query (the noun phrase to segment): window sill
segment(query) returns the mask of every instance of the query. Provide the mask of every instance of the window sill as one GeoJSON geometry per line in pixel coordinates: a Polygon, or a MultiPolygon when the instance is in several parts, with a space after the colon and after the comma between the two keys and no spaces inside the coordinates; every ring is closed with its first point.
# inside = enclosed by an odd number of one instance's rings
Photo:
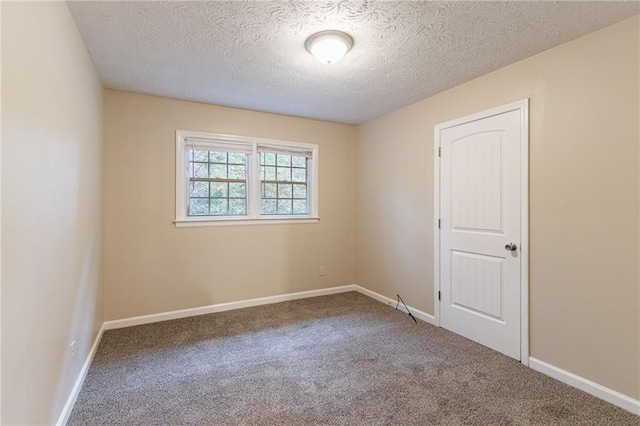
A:
{"type": "Polygon", "coordinates": [[[312,217],[306,216],[302,217],[290,216],[271,216],[269,217],[263,217],[258,219],[254,218],[219,218],[213,219],[207,218],[189,219],[177,220],[173,222],[177,228],[184,227],[196,227],[219,226],[235,226],[258,225],[292,224],[299,224],[318,223],[321,219],[318,217],[312,217]]]}

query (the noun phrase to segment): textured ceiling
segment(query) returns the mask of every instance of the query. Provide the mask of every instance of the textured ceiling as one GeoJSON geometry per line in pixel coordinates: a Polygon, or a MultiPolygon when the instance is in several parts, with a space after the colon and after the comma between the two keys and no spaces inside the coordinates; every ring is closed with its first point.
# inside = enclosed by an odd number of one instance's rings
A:
{"type": "Polygon", "coordinates": [[[241,108],[347,123],[361,123],[540,52],[639,13],[639,2],[499,2],[333,1],[115,2],[84,1],[67,3],[105,86],[109,88],[241,108]],[[322,65],[305,50],[304,43],[309,35],[325,29],[343,30],[354,38],[354,47],[338,64],[322,65]]]}

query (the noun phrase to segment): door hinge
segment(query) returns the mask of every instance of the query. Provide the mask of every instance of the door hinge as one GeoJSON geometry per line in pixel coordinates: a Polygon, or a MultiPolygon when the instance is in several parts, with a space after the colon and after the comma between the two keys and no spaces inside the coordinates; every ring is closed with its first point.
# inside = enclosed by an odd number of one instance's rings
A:
{"type": "Polygon", "coordinates": [[[438,219],[438,228],[441,229],[441,219],[438,219]]]}
{"type": "Polygon", "coordinates": [[[441,157],[441,147],[439,147],[438,150],[438,156],[441,157]]]}
{"type": "Polygon", "coordinates": [[[441,291],[438,291],[438,300],[441,301],[441,291]]]}

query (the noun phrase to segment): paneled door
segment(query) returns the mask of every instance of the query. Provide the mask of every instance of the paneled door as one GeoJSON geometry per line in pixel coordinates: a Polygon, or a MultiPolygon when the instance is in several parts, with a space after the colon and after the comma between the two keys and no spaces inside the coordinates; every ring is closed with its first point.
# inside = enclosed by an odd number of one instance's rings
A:
{"type": "Polygon", "coordinates": [[[438,139],[439,131],[440,189],[440,323],[442,327],[517,359],[521,360],[521,319],[522,219],[522,161],[523,140],[526,136],[523,117],[526,108],[505,108],[505,112],[481,114],[435,127],[438,139]]]}

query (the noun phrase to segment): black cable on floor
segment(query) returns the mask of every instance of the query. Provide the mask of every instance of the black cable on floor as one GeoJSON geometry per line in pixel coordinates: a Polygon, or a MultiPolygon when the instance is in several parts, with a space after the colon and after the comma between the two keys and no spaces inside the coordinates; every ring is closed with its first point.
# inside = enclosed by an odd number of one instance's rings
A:
{"type": "Polygon", "coordinates": [[[416,319],[412,314],[407,306],[404,301],[398,293],[397,295],[397,302],[396,309],[397,311],[400,302],[402,302],[402,303],[407,311],[408,315],[412,318],[415,323],[417,324],[417,320],[416,319]]]}

